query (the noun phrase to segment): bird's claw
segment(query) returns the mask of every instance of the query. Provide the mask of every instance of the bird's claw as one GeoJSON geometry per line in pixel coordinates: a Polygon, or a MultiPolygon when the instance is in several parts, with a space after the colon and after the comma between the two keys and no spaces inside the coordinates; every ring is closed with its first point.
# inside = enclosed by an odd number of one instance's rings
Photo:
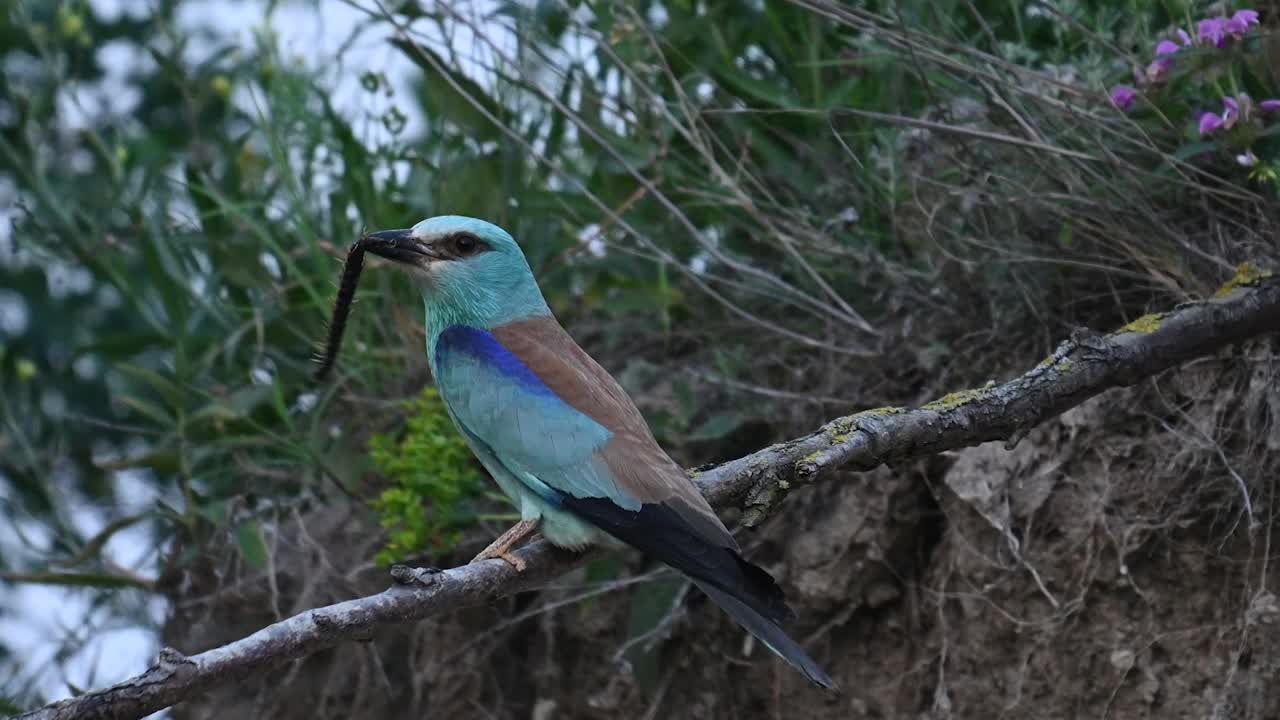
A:
{"type": "Polygon", "coordinates": [[[471,560],[471,564],[491,559],[500,559],[504,561],[514,568],[517,573],[521,573],[526,569],[527,565],[526,561],[508,550],[507,551],[493,552],[486,551],[481,553],[471,560]]]}

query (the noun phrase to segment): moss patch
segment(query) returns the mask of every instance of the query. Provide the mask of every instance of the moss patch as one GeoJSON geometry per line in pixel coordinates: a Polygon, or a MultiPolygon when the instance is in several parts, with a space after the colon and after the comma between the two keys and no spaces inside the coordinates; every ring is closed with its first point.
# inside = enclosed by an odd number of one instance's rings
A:
{"type": "Polygon", "coordinates": [[[1253,285],[1261,280],[1272,276],[1273,272],[1261,269],[1249,262],[1243,262],[1237,268],[1237,273],[1214,293],[1214,297],[1219,298],[1229,295],[1239,288],[1253,285]]]}
{"type": "Polygon", "coordinates": [[[964,405],[981,398],[989,392],[985,389],[970,389],[949,393],[940,398],[923,405],[921,409],[943,410],[950,409],[964,405]]]}
{"type": "Polygon", "coordinates": [[[1159,329],[1163,315],[1160,313],[1155,313],[1142,316],[1127,324],[1111,334],[1112,336],[1130,333],[1149,334],[1159,329]]]}
{"type": "Polygon", "coordinates": [[[886,406],[862,411],[857,413],[852,417],[867,416],[888,416],[907,412],[907,408],[891,406],[886,406]]]}
{"type": "Polygon", "coordinates": [[[823,429],[829,438],[834,440],[837,437],[846,436],[856,429],[854,418],[856,416],[845,416],[832,421],[823,429]]]}
{"type": "Polygon", "coordinates": [[[858,419],[864,417],[882,417],[907,412],[907,408],[887,406],[862,411],[831,421],[825,429],[828,438],[835,442],[841,442],[848,439],[858,428],[858,419]]]}

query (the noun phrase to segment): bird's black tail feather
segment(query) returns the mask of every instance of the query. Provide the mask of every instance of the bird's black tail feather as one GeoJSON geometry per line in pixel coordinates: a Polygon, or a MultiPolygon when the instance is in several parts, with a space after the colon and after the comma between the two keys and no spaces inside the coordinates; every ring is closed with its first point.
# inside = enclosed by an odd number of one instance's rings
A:
{"type": "Polygon", "coordinates": [[[695,580],[695,584],[738,623],[775,653],[801,672],[811,681],[827,689],[836,689],[835,683],[825,671],[775,622],[766,617],[741,600],[705,581],[695,580]]]}
{"type": "Polygon", "coordinates": [[[833,681],[779,625],[791,615],[782,590],[768,572],[742,557],[738,550],[708,537],[669,504],[644,504],[638,511],[620,508],[607,498],[579,498],[560,492],[558,499],[561,506],[632,546],[688,575],[695,583],[742,626],[815,683],[829,689],[835,688],[833,681]]]}

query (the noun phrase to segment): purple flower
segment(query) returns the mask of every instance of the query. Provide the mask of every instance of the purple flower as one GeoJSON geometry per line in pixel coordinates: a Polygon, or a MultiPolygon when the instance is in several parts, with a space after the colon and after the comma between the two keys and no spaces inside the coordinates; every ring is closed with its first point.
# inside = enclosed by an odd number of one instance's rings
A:
{"type": "Polygon", "coordinates": [[[1173,63],[1173,57],[1180,49],[1176,43],[1168,40],[1162,40],[1156,45],[1155,52],[1156,58],[1146,67],[1145,78],[1150,82],[1158,82],[1166,76],[1173,63]]]}
{"type": "Polygon", "coordinates": [[[1267,99],[1269,100],[1264,100],[1258,103],[1258,107],[1264,112],[1271,112],[1280,111],[1280,99],[1267,99]]]}
{"type": "Polygon", "coordinates": [[[1233,127],[1240,115],[1240,105],[1236,98],[1228,96],[1223,98],[1224,107],[1224,111],[1222,115],[1222,126],[1227,129],[1233,127]]]}
{"type": "Polygon", "coordinates": [[[1134,87],[1127,85],[1117,85],[1110,90],[1110,101],[1117,107],[1123,111],[1129,111],[1132,107],[1137,96],[1137,92],[1134,87]]]}
{"type": "Polygon", "coordinates": [[[1250,9],[1246,9],[1235,12],[1230,19],[1226,20],[1224,27],[1225,31],[1230,34],[1236,36],[1240,36],[1246,34],[1250,26],[1259,24],[1259,14],[1255,11],[1250,9]]]}
{"type": "MultiPolygon", "coordinates": [[[[1240,101],[1236,97],[1226,96],[1222,98],[1224,109],[1221,115],[1210,113],[1201,113],[1198,124],[1200,135],[1207,135],[1222,129],[1231,129],[1240,117],[1241,107],[1240,101]]],[[[1241,96],[1247,106],[1252,105],[1247,96],[1241,96]]]]}
{"type": "Polygon", "coordinates": [[[1239,165],[1243,167],[1255,167],[1258,163],[1258,158],[1252,151],[1247,149],[1245,152],[1236,156],[1236,160],[1239,165]]]}
{"type": "Polygon", "coordinates": [[[1221,128],[1223,124],[1222,118],[1216,114],[1207,112],[1200,115],[1198,126],[1200,135],[1204,136],[1215,132],[1221,128]]]}
{"type": "Polygon", "coordinates": [[[1194,44],[1192,37],[1183,28],[1178,28],[1176,32],[1183,46],[1190,47],[1194,44]]]}
{"type": "Polygon", "coordinates": [[[1214,45],[1216,47],[1222,47],[1225,43],[1228,19],[1223,16],[1218,17],[1203,19],[1198,24],[1198,37],[1201,42],[1214,45]]]}

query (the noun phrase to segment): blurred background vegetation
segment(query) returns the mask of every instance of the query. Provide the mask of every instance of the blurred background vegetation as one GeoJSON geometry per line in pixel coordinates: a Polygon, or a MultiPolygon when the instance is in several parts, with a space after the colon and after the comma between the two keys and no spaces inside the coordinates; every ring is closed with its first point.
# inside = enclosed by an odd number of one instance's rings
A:
{"type": "MultiPolygon", "coordinates": [[[[396,560],[443,565],[464,560],[507,519],[429,390],[419,304],[396,273],[367,269],[334,380],[317,386],[310,379],[344,250],[363,228],[403,227],[433,214],[472,214],[504,225],[522,243],[552,307],[577,338],[632,390],[666,448],[688,465],[734,457],[856,408],[913,403],[1035,363],[1077,325],[1106,330],[1154,308],[1210,293],[1242,259],[1274,256],[1275,183],[1248,178],[1195,133],[1194,115],[1218,99],[1174,89],[1129,115],[1109,104],[1108,89],[1147,65],[1155,40],[1219,7],[1187,0],[1135,0],[659,1],[171,0],[113,3],[84,0],[13,0],[0,17],[0,500],[9,529],[0,533],[0,620],[23,623],[19,592],[31,583],[54,584],[56,602],[80,603],[89,619],[42,638],[51,650],[37,661],[0,636],[0,698],[21,708],[128,674],[111,663],[84,660],[97,639],[124,626],[154,632],[176,604],[220,586],[283,577],[281,543],[315,513],[341,506],[368,527],[359,557],[310,564],[303,574],[339,579],[396,560]],[[282,23],[335,6],[358,21],[328,29],[338,48],[329,57],[298,57],[281,41],[282,23]],[[220,8],[256,18],[253,29],[234,31],[219,21],[220,8]],[[359,87],[340,104],[336,86],[359,87]]],[[[1266,63],[1240,80],[1259,98],[1280,94],[1266,63]]],[[[1280,57],[1266,34],[1240,51],[1280,57]]],[[[1255,146],[1265,168],[1277,160],[1265,132],[1255,146]]],[[[630,632],[639,637],[657,620],[635,617],[630,632]]],[[[618,568],[598,567],[590,580],[617,577],[618,568]]]]}

